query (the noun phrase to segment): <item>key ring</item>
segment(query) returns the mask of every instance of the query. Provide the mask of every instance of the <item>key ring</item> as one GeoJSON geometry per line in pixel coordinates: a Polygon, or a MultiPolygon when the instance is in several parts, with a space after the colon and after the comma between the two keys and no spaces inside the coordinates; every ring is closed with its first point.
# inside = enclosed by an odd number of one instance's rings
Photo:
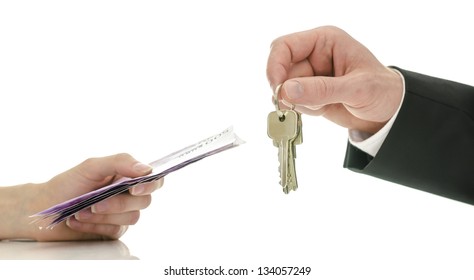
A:
{"type": "MultiPolygon", "coordinates": [[[[281,109],[280,110],[279,101],[279,97],[282,85],[284,84],[282,83],[276,86],[273,96],[273,103],[275,107],[279,117],[281,118],[283,117],[283,113],[281,109]]],[[[291,104],[291,110],[293,110],[295,109],[295,105],[293,104],[291,104]]]]}
{"type": "Polygon", "coordinates": [[[284,114],[280,108],[279,103],[279,98],[280,92],[282,85],[282,83],[277,85],[273,94],[273,103],[275,106],[276,111],[280,120],[282,121],[283,117],[284,119],[284,114]]]}

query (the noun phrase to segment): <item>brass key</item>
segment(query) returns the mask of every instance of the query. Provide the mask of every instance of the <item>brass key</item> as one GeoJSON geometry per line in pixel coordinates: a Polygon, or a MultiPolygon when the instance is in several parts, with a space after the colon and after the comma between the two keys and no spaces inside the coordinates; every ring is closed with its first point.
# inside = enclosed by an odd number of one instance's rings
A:
{"type": "Polygon", "coordinates": [[[294,140],[290,142],[290,147],[288,155],[288,176],[287,183],[289,191],[295,191],[298,187],[297,179],[296,175],[295,160],[296,155],[295,154],[295,145],[294,143],[296,139],[296,136],[294,140]]]}
{"type": "Polygon", "coordinates": [[[296,145],[302,144],[303,140],[302,129],[302,125],[301,114],[297,112],[296,113],[298,117],[297,128],[297,135],[293,141],[291,141],[291,147],[289,155],[288,164],[289,162],[288,172],[291,179],[289,182],[289,189],[294,191],[298,188],[298,184],[297,180],[295,163],[296,155],[296,145]]]}
{"type": "Polygon", "coordinates": [[[294,165],[294,161],[291,168],[289,159],[293,159],[293,141],[298,135],[298,116],[296,112],[292,110],[284,110],[282,111],[278,110],[270,113],[267,119],[267,134],[277,145],[279,149],[280,175],[280,183],[285,193],[287,193],[294,188],[292,181],[295,176],[294,165]]]}

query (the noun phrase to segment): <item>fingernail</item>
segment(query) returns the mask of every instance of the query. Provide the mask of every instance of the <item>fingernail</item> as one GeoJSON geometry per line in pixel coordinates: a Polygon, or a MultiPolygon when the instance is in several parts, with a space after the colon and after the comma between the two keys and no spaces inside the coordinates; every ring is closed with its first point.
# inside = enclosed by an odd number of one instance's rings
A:
{"type": "Polygon", "coordinates": [[[80,227],[81,223],[77,221],[78,220],[74,217],[68,217],[66,221],[66,225],[70,228],[74,229],[78,229],[80,227]]]}
{"type": "Polygon", "coordinates": [[[102,213],[107,211],[108,206],[106,201],[102,201],[92,206],[91,209],[92,213],[102,213]]]}
{"type": "Polygon", "coordinates": [[[151,171],[152,167],[146,164],[144,164],[139,162],[137,163],[133,166],[133,168],[134,170],[140,173],[145,173],[151,171]]]}
{"type": "Polygon", "coordinates": [[[85,220],[89,219],[93,215],[90,209],[86,209],[84,210],[83,210],[79,212],[74,215],[77,220],[85,220]]]}
{"type": "Polygon", "coordinates": [[[143,193],[144,193],[145,189],[146,188],[142,185],[138,185],[132,188],[132,194],[135,195],[139,195],[143,193]]]}
{"type": "Polygon", "coordinates": [[[297,81],[288,81],[284,83],[284,84],[286,95],[291,99],[297,99],[301,97],[303,95],[304,89],[303,85],[297,81]]]}

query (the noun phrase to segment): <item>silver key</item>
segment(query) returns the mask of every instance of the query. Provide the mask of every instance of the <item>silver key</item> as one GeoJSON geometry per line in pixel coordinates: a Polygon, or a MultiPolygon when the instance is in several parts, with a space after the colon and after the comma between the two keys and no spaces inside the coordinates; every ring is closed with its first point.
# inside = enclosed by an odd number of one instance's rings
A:
{"type": "Polygon", "coordinates": [[[290,187],[293,188],[292,181],[292,176],[294,176],[295,172],[289,170],[289,160],[293,153],[291,150],[293,149],[292,141],[298,136],[298,116],[296,112],[292,110],[284,110],[280,111],[271,112],[268,116],[267,121],[268,126],[267,131],[268,136],[278,145],[279,151],[280,173],[280,183],[285,193],[289,193],[290,187]]]}

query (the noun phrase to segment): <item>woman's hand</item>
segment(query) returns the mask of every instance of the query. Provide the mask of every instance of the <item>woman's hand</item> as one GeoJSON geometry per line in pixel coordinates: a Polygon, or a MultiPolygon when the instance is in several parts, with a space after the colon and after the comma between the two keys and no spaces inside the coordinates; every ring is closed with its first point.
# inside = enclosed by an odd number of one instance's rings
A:
{"type": "MultiPolygon", "coordinates": [[[[37,224],[30,224],[26,222],[27,228],[18,230],[17,236],[10,234],[9,238],[27,238],[42,241],[75,240],[118,239],[125,233],[129,226],[134,224],[139,220],[140,212],[151,204],[151,193],[162,186],[164,179],[135,186],[127,192],[111,197],[77,213],[66,221],[57,225],[52,229],[39,228],[37,224]]],[[[99,188],[111,183],[121,177],[136,177],[149,174],[152,170],[150,166],[140,163],[128,154],[118,154],[112,156],[88,159],[77,166],[56,176],[46,183],[37,185],[25,185],[13,187],[22,192],[15,194],[16,198],[22,205],[18,209],[21,215],[13,215],[19,217],[20,221],[12,221],[17,227],[19,222],[24,223],[24,218],[54,205],[99,188]]]]}

